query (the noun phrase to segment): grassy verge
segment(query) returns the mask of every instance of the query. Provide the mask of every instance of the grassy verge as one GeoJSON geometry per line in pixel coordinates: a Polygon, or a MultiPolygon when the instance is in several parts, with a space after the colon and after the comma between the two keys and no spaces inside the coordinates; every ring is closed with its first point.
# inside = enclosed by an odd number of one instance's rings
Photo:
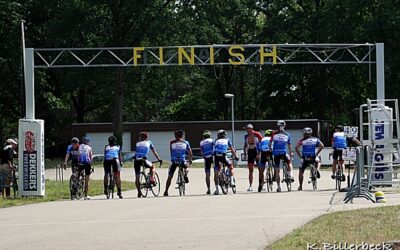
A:
{"type": "MultiPolygon", "coordinates": [[[[35,198],[25,197],[13,199],[0,198],[0,208],[3,208],[13,206],[17,206],[35,203],[53,201],[66,199],[70,199],[69,186],[69,181],[60,182],[51,180],[46,180],[46,197],[35,198]]],[[[103,180],[90,180],[89,187],[89,196],[99,195],[103,194],[103,180]]],[[[134,189],[134,183],[132,182],[122,181],[122,187],[123,191],[134,189]]]]}
{"type": "Polygon", "coordinates": [[[321,216],[315,219],[281,239],[266,248],[271,250],[280,249],[307,249],[307,244],[316,244],[316,247],[323,248],[322,243],[333,243],[337,242],[355,244],[365,242],[371,244],[376,244],[396,240],[400,240],[400,232],[399,228],[400,222],[400,206],[386,206],[384,207],[372,208],[333,213],[321,216]]]}

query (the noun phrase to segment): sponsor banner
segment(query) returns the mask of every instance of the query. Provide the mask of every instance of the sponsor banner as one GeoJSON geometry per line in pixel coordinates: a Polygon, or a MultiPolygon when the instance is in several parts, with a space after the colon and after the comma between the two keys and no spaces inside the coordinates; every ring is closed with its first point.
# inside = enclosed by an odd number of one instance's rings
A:
{"type": "Polygon", "coordinates": [[[19,125],[19,139],[20,143],[19,148],[19,177],[20,195],[25,196],[43,196],[45,192],[44,149],[44,120],[33,120],[21,119],[19,125]]]}
{"type": "Polygon", "coordinates": [[[375,141],[375,149],[374,147],[375,154],[373,161],[375,166],[380,166],[375,168],[375,172],[379,172],[372,175],[372,181],[392,181],[392,173],[385,173],[385,171],[389,171],[390,169],[387,165],[391,164],[393,160],[393,154],[387,149],[393,149],[393,145],[389,143],[393,136],[392,132],[390,128],[393,124],[388,120],[392,119],[393,113],[392,109],[387,107],[386,112],[391,116],[390,118],[386,117],[384,111],[379,109],[375,109],[371,111],[371,118],[374,123],[370,132],[370,138],[375,141]]]}

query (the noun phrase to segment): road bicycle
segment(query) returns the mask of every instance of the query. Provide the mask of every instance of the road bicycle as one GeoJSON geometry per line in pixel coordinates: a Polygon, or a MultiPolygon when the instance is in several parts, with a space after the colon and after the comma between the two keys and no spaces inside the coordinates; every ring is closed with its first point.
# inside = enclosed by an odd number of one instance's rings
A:
{"type": "Polygon", "coordinates": [[[265,182],[267,185],[267,190],[268,192],[272,192],[273,188],[274,175],[273,164],[271,159],[267,159],[266,166],[265,164],[266,171],[266,175],[265,182]]]}
{"type": "Polygon", "coordinates": [[[185,171],[187,167],[185,164],[185,162],[176,162],[178,169],[178,175],[176,183],[177,185],[176,189],[180,190],[179,191],[179,195],[182,196],[186,195],[185,194],[185,186],[187,183],[187,181],[185,181],[185,176],[187,179],[185,172],[185,171]]]}
{"type": "Polygon", "coordinates": [[[84,189],[85,179],[84,170],[79,171],[79,167],[77,166],[72,166],[73,170],[73,171],[70,177],[69,184],[70,196],[71,200],[77,199],[78,200],[82,198],[84,194],[84,189]]]}
{"type": "Polygon", "coordinates": [[[312,157],[307,157],[303,160],[306,162],[306,168],[309,167],[310,167],[310,174],[308,183],[311,184],[312,184],[313,190],[317,190],[317,169],[315,159],[312,157]]]}
{"type": "MultiPolygon", "coordinates": [[[[221,161],[219,164],[219,170],[220,168],[218,175],[218,184],[221,188],[222,192],[226,195],[228,192],[229,188],[231,188],[233,193],[234,193],[235,195],[236,191],[235,177],[231,175],[231,172],[228,165],[227,165],[221,161]]],[[[223,155],[215,155],[218,157],[226,157],[223,155]]],[[[229,160],[234,160],[232,159],[231,159],[229,160]]]]}
{"type": "MultiPolygon", "coordinates": [[[[154,173],[154,182],[151,182],[151,169],[145,165],[145,159],[136,159],[136,161],[140,161],[140,170],[141,168],[139,180],[140,180],[140,190],[142,197],[147,197],[148,191],[151,190],[151,191],[155,197],[159,196],[160,190],[160,179],[157,172],[154,173]],[[148,171],[145,170],[148,169],[148,171]]],[[[162,165],[162,161],[155,161],[151,163],[153,164],[158,162],[159,164],[160,169],[162,165]]]]}
{"type": "Polygon", "coordinates": [[[286,156],[284,155],[280,155],[282,156],[279,156],[282,162],[283,178],[281,181],[282,183],[286,183],[288,193],[289,192],[292,190],[292,179],[290,175],[290,172],[288,168],[289,168],[287,163],[286,162],[286,156]]]}
{"type": "Polygon", "coordinates": [[[339,162],[337,166],[335,176],[336,190],[340,191],[341,189],[341,183],[345,181],[345,175],[343,171],[344,171],[344,160],[339,160],[339,162]]]}

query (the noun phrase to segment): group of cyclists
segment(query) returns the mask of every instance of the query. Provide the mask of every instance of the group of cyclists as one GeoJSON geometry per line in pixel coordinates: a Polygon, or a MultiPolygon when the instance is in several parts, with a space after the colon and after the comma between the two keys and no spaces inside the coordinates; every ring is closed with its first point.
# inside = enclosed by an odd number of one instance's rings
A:
{"type": "MultiPolygon", "coordinates": [[[[248,178],[249,184],[248,192],[253,192],[253,171],[256,166],[259,172],[258,193],[264,190],[265,177],[264,173],[267,166],[272,165],[274,169],[273,178],[277,185],[276,192],[281,192],[280,177],[281,161],[286,163],[290,181],[294,183],[292,160],[293,156],[291,142],[291,135],[285,130],[286,122],[279,119],[276,130],[266,129],[264,136],[254,130],[252,123],[246,126],[246,133],[244,137],[244,156],[247,160],[249,174],[248,178]]],[[[212,138],[211,130],[205,130],[200,145],[201,153],[204,160],[205,180],[207,189],[206,194],[211,194],[211,167],[214,171],[215,196],[219,194],[218,174],[223,164],[227,166],[232,177],[234,176],[234,160],[238,160],[239,158],[225,130],[218,130],[216,139],[212,138]]],[[[175,130],[174,139],[170,141],[170,164],[163,196],[168,196],[172,179],[178,166],[184,166],[184,182],[189,183],[188,172],[192,162],[193,155],[190,144],[185,138],[184,130],[175,130]]],[[[303,189],[304,172],[307,166],[314,164],[317,170],[317,178],[320,178],[320,154],[324,146],[318,137],[314,137],[312,129],[307,127],[302,130],[303,136],[297,143],[295,147],[295,152],[302,160],[299,169],[299,192],[303,189]]],[[[85,181],[84,198],[88,200],[89,177],[91,173],[93,157],[92,149],[88,144],[90,140],[87,136],[84,136],[80,145],[78,138],[73,138],[67,150],[64,165],[71,159],[73,175],[85,171],[85,181]]],[[[147,132],[140,132],[133,159],[138,197],[142,197],[139,178],[142,165],[150,170],[150,182],[154,184],[155,165],[148,160],[148,155],[151,151],[160,163],[162,161],[149,137],[147,132]]],[[[120,172],[123,164],[121,154],[121,147],[117,144],[115,136],[110,136],[104,150],[104,192],[107,196],[107,175],[114,174],[118,197],[122,199],[120,172]]],[[[333,158],[332,171],[332,179],[336,179],[336,165],[343,160],[342,153],[347,146],[347,138],[343,130],[343,126],[337,126],[332,137],[333,158]]],[[[359,145],[359,141],[353,137],[349,139],[359,145]]],[[[230,186],[235,186],[234,178],[231,178],[230,186]]]]}

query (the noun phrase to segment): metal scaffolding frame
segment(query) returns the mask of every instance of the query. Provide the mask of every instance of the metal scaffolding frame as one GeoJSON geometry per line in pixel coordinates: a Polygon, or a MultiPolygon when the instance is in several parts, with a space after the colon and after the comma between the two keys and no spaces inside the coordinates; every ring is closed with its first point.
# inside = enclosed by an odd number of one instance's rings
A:
{"type": "Polygon", "coordinates": [[[318,65],[349,64],[376,64],[377,86],[377,99],[385,99],[384,84],[384,43],[378,43],[374,44],[367,43],[363,44],[255,44],[233,45],[204,45],[161,47],[128,47],[106,48],[25,48],[24,69],[26,101],[26,119],[35,119],[34,82],[34,69],[71,68],[114,67],[163,66],[176,66],[195,65],[200,66],[231,65],[290,65],[294,64],[303,65],[311,64],[318,65]]]}

